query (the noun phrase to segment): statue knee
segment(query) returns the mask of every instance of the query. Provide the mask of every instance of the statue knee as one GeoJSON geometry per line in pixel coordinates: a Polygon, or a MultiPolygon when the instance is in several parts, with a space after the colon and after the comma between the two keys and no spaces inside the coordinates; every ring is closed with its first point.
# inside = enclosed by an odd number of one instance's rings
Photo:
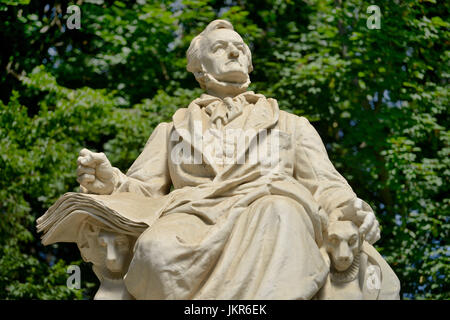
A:
{"type": "Polygon", "coordinates": [[[159,256],[170,251],[171,247],[171,243],[170,238],[176,238],[165,230],[159,228],[153,228],[144,232],[140,238],[137,241],[135,249],[135,255],[146,260],[154,260],[151,256],[159,256]]]}
{"type": "Polygon", "coordinates": [[[268,214],[272,217],[277,216],[281,217],[285,217],[291,215],[299,215],[299,210],[303,212],[303,207],[293,199],[284,196],[274,195],[270,195],[264,197],[259,200],[257,204],[258,210],[261,214],[268,214]]]}

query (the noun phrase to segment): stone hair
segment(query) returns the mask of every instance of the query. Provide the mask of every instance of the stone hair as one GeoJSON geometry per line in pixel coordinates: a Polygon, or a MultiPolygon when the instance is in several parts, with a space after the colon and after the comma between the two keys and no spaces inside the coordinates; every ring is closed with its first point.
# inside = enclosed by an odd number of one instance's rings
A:
{"type": "MultiPolygon", "coordinates": [[[[192,40],[186,54],[187,56],[187,70],[193,73],[197,78],[204,73],[203,67],[201,63],[201,42],[207,34],[215,30],[222,29],[228,29],[234,31],[234,27],[229,21],[223,20],[214,20],[198,35],[192,40]]],[[[244,42],[245,54],[249,61],[249,65],[248,72],[250,73],[253,69],[252,63],[251,52],[248,46],[244,42]]]]}

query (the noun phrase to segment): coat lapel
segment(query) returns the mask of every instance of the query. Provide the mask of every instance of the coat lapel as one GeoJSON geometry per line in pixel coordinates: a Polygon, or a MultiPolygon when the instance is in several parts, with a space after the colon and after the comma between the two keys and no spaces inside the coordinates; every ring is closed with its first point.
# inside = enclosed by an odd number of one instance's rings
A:
{"type": "MultiPolygon", "coordinates": [[[[243,128],[244,132],[249,132],[248,139],[249,143],[244,146],[246,147],[236,151],[236,160],[245,157],[246,152],[252,144],[252,140],[257,139],[258,134],[263,130],[267,130],[274,127],[277,123],[279,118],[279,108],[276,100],[271,98],[267,99],[262,95],[257,101],[247,118],[243,128]]],[[[224,177],[229,176],[231,172],[235,169],[237,165],[236,163],[231,163],[233,164],[226,165],[222,171],[216,176],[215,181],[220,181],[224,177]]]]}
{"type": "MultiPolygon", "coordinates": [[[[178,109],[173,116],[174,127],[177,132],[185,142],[192,146],[195,152],[201,153],[205,162],[215,171],[216,179],[232,169],[235,163],[227,165],[222,169],[216,164],[208,153],[203,152],[202,137],[206,130],[210,128],[209,118],[203,110],[201,109],[211,103],[220,99],[203,93],[199,98],[193,100],[187,108],[178,109]]],[[[279,116],[279,109],[276,100],[272,99],[266,99],[263,95],[255,94],[252,90],[241,94],[244,95],[248,103],[254,105],[243,126],[243,130],[250,130],[249,142],[256,138],[260,131],[271,128],[277,123],[279,116]]],[[[245,154],[251,144],[250,142],[243,150],[237,150],[237,160],[245,154]]]]}
{"type": "MultiPolygon", "coordinates": [[[[188,145],[192,146],[194,153],[202,154],[202,161],[211,166],[216,176],[219,171],[218,167],[211,158],[209,154],[203,152],[203,147],[202,142],[204,133],[210,126],[208,117],[201,109],[198,103],[204,101],[203,97],[202,97],[191,102],[187,109],[185,108],[177,110],[173,116],[174,127],[178,134],[188,145]]],[[[213,102],[214,100],[209,101],[213,102]]]]}

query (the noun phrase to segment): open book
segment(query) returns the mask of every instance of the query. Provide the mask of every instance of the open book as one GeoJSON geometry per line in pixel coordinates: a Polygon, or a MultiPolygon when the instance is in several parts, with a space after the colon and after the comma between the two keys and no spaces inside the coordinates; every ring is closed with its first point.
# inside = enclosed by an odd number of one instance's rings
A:
{"type": "Polygon", "coordinates": [[[85,219],[92,218],[109,229],[125,234],[137,236],[141,233],[156,221],[171,197],[152,198],[133,193],[118,193],[110,195],[100,195],[69,192],[60,197],[46,212],[44,215],[37,219],[37,231],[43,233],[41,240],[44,245],[48,245],[58,242],[76,242],[78,237],[79,229],[85,219]]]}

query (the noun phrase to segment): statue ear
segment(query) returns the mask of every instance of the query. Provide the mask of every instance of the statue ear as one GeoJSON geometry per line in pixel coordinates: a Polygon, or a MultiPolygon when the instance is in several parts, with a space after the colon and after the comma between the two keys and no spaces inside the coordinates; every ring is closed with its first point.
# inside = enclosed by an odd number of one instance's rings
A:
{"type": "Polygon", "coordinates": [[[206,73],[205,69],[203,65],[204,64],[200,62],[200,71],[193,72],[194,75],[196,79],[200,85],[201,88],[205,90],[206,89],[205,85],[206,81],[206,73]]]}

